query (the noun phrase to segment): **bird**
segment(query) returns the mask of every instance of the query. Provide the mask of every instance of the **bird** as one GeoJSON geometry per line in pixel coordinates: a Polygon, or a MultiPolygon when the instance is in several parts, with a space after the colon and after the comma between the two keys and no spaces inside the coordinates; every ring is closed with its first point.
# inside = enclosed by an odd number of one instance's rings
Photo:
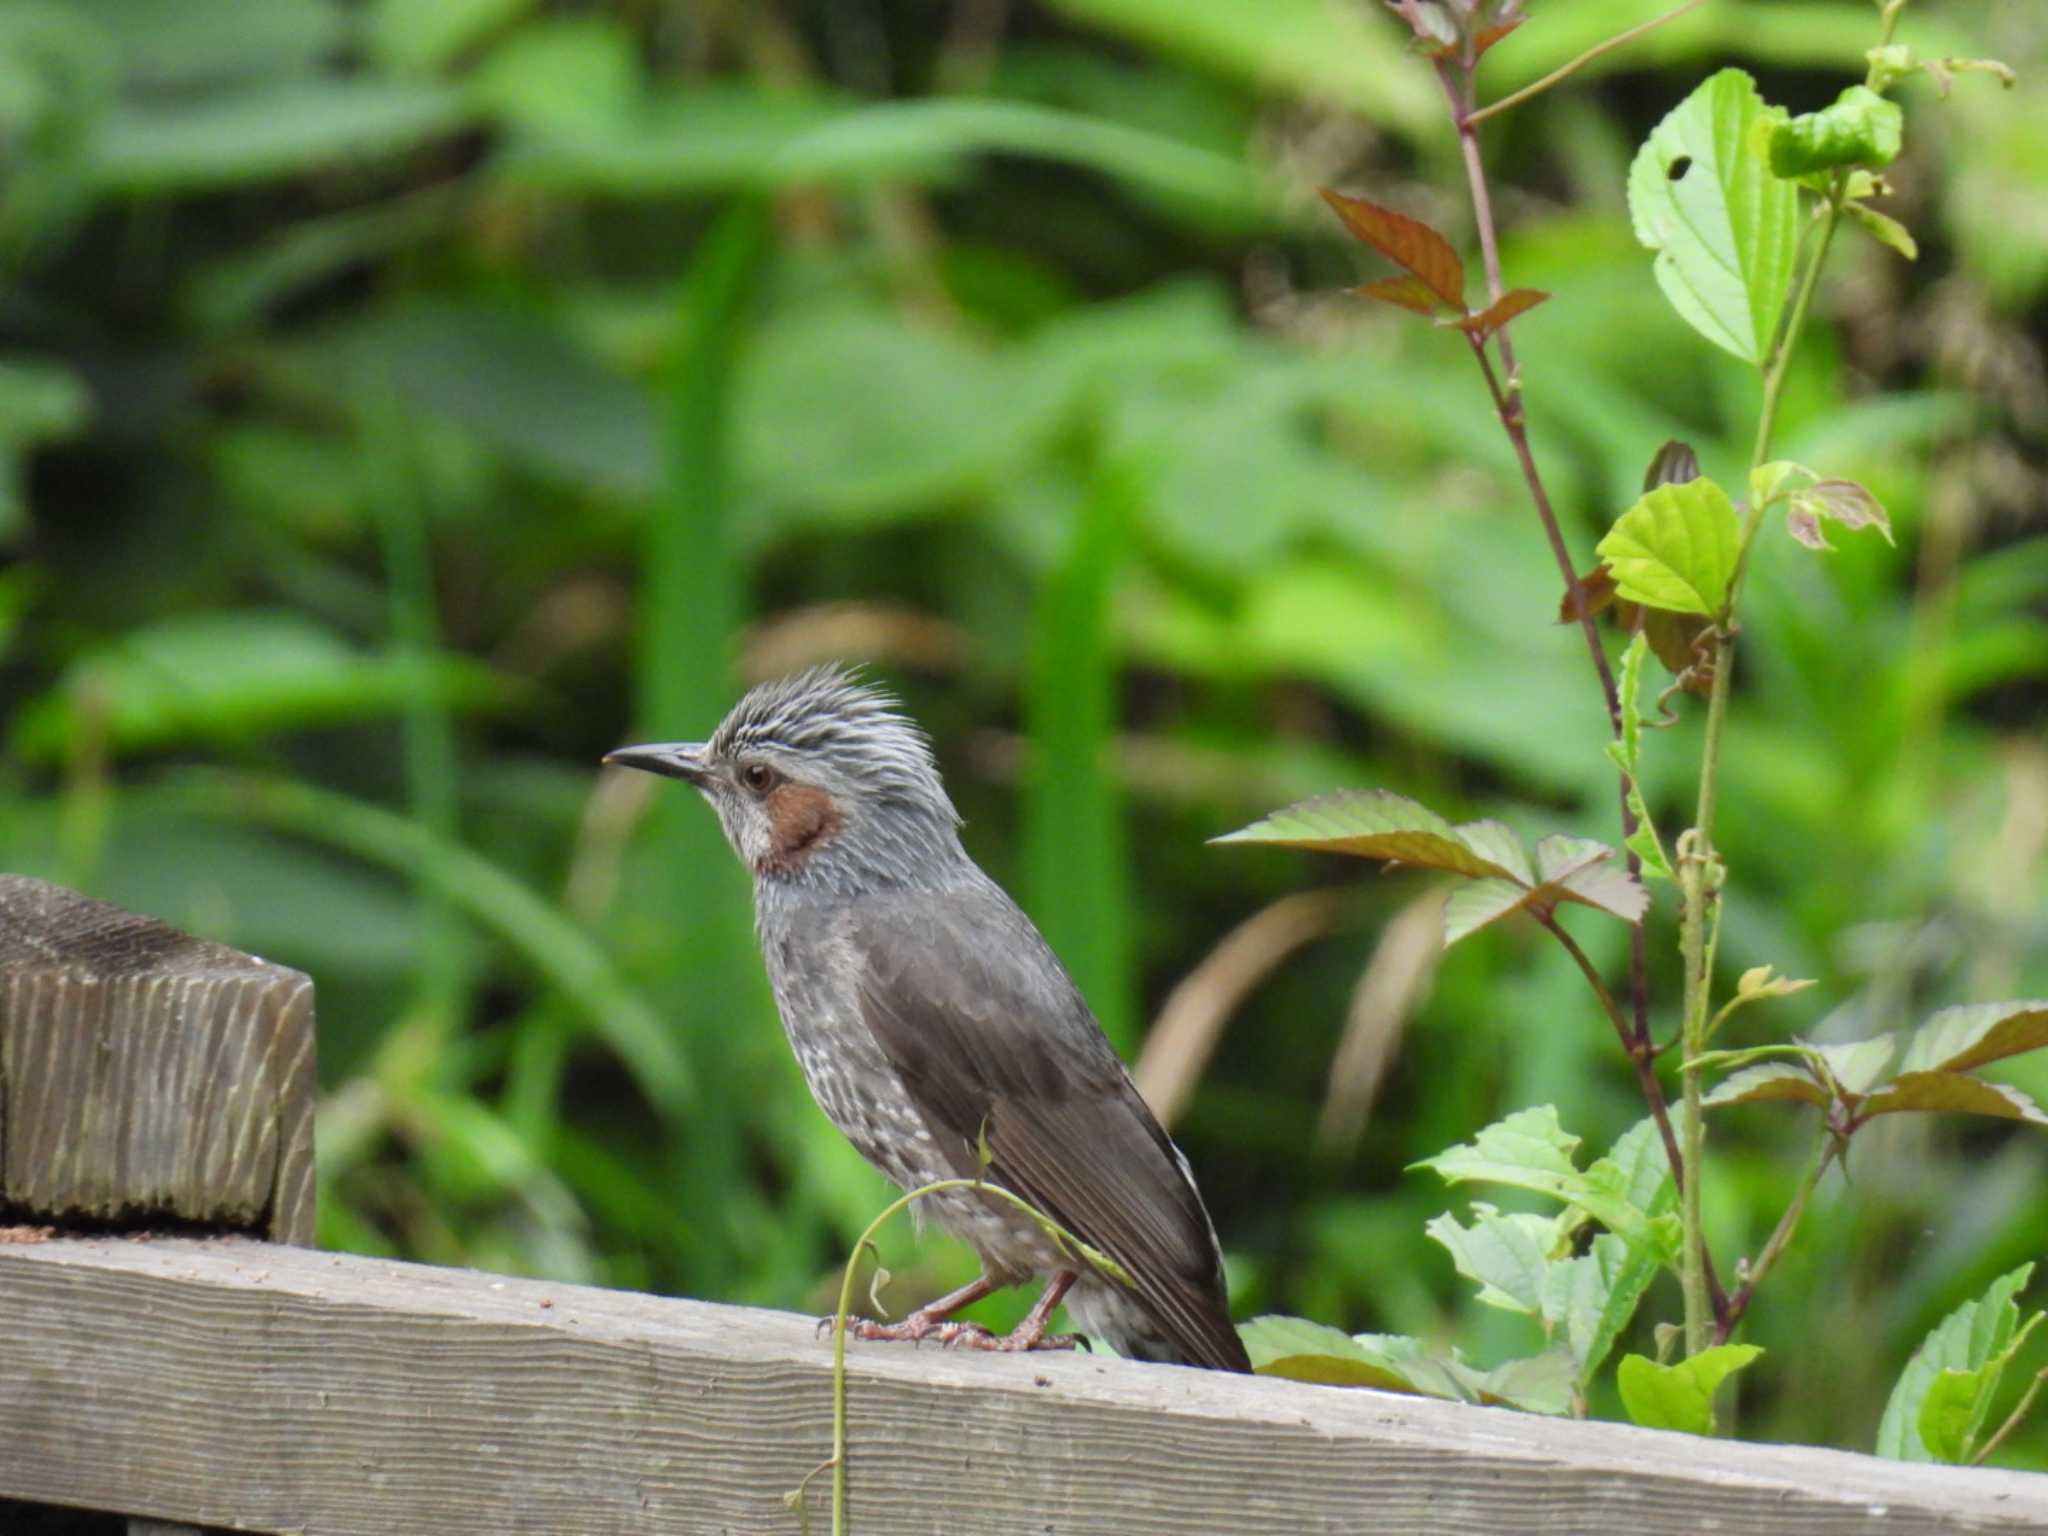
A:
{"type": "Polygon", "coordinates": [[[752,688],[705,740],[620,747],[603,761],[684,781],[710,803],[733,850],[752,875],[757,937],[786,1036],[819,1108],[881,1174],[906,1191],[949,1178],[1000,1184],[1112,1263],[1097,1265],[1003,1198],[971,1187],[923,1195],[913,1211],[971,1246],[982,1264],[979,1278],[891,1323],[861,1320],[854,1330],[862,1339],[928,1339],[1003,1352],[1074,1346],[1075,1339],[1047,1331],[1061,1301],[1084,1334],[1130,1358],[1245,1373],[1250,1361],[1228,1313],[1221,1248],[1187,1162],[1148,1108],[1076,985],[1032,921],[966,851],[927,736],[891,694],[842,666],[818,666],[752,688]],[[982,1296],[1040,1277],[1045,1289],[1014,1331],[1002,1336],[953,1315],[982,1296]]]}

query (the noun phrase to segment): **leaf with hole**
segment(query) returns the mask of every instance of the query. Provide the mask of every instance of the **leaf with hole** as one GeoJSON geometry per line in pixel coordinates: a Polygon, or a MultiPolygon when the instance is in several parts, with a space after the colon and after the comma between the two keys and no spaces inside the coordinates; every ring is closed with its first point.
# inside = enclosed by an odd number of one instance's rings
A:
{"type": "Polygon", "coordinates": [[[1677,485],[1664,485],[1647,493],[1619,518],[1596,548],[1614,574],[1620,598],[1677,613],[1714,616],[1727,599],[1738,556],[1740,529],[1732,504],[1716,482],[1703,478],[1677,485]]]}
{"type": "Polygon", "coordinates": [[[1464,311],[1464,273],[1461,259],[1447,240],[1427,224],[1365,199],[1350,196],[1325,188],[1321,194],[1354,236],[1406,270],[1448,306],[1464,311]]]}
{"type": "Polygon", "coordinates": [[[1680,315],[1711,342],[1761,367],[1773,343],[1795,263],[1799,233],[1798,188],[1772,174],[1752,131],[1758,123],[1782,120],[1783,110],[1766,106],[1748,75],[1730,68],[1710,77],[1653,130],[1630,166],[1628,194],[1633,225],[1641,243],[1655,252],[1654,269],[1659,285],[1680,315]]]}
{"type": "Polygon", "coordinates": [[[1713,1397],[1727,1377],[1751,1364],[1763,1351],[1755,1345],[1723,1344],[1702,1351],[1681,1362],[1665,1366],[1635,1353],[1624,1357],[1617,1372],[1617,1384],[1630,1420],[1641,1427],[1668,1429],[1702,1435],[1713,1433],[1713,1397]]]}

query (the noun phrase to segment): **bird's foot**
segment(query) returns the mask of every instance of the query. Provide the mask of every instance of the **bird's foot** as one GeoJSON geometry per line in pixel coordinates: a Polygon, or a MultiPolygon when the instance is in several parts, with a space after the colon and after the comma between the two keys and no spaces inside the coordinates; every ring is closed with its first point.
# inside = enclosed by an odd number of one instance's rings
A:
{"type": "MultiPolygon", "coordinates": [[[[1042,1325],[1033,1328],[1028,1321],[1007,1335],[997,1335],[979,1323],[957,1320],[924,1312],[913,1312],[899,1322],[887,1323],[860,1317],[848,1317],[847,1328],[850,1335],[865,1341],[935,1341],[943,1347],[957,1346],[969,1349],[996,1352],[1073,1349],[1079,1342],[1076,1336],[1047,1334],[1042,1325]]],[[[829,1329],[835,1320],[829,1317],[820,1320],[820,1331],[829,1329]]]]}

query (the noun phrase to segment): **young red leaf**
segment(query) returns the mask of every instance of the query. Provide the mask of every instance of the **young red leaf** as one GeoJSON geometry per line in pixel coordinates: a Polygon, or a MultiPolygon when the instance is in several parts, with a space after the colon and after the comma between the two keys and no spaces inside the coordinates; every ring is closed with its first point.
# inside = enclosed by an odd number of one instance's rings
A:
{"type": "Polygon", "coordinates": [[[1446,304],[1463,311],[1464,274],[1461,260],[1447,239],[1428,225],[1367,200],[1325,189],[1321,193],[1352,234],[1409,272],[1446,304]]]}
{"type": "Polygon", "coordinates": [[[2048,1125],[2048,1116],[2026,1095],[2018,1089],[1958,1073],[1938,1071],[1907,1071],[1863,1099],[1858,1120],[1881,1114],[1908,1111],[1969,1113],[2048,1125]]]}
{"type": "Polygon", "coordinates": [[[1450,308],[1423,283],[1412,275],[1374,280],[1351,290],[1356,295],[1377,300],[1420,314],[1433,317],[1450,308]]]}
{"type": "Polygon", "coordinates": [[[1560,602],[1558,623],[1577,623],[1588,613],[1598,616],[1615,601],[1617,584],[1609,566],[1603,562],[1580,577],[1575,591],[1568,589],[1560,602]]]}
{"type": "Polygon", "coordinates": [[[1503,326],[1547,299],[1550,295],[1542,291],[1530,289],[1514,289],[1506,293],[1485,310],[1466,315],[1451,323],[1484,341],[1503,326]]]}

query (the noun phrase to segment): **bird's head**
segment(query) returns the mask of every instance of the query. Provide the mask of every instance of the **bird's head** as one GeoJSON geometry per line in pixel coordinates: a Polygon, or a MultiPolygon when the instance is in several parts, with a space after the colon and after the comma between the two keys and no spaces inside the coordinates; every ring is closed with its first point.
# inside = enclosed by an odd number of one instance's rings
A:
{"type": "Polygon", "coordinates": [[[819,667],[755,687],[735,706],[706,742],[644,745],[615,749],[603,761],[681,779],[695,786],[716,811],[731,846],[756,877],[854,890],[919,881],[959,854],[958,816],[943,788],[925,735],[888,694],[835,667],[819,667]]]}

